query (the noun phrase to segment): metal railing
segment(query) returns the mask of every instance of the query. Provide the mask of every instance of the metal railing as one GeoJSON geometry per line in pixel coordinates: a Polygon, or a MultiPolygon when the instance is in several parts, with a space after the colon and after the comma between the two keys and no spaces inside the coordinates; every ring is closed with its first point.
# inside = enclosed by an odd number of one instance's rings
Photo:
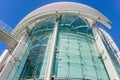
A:
{"type": "Polygon", "coordinates": [[[0,28],[4,30],[5,31],[10,34],[12,32],[12,28],[6,24],[2,21],[0,19],[0,28]]]}

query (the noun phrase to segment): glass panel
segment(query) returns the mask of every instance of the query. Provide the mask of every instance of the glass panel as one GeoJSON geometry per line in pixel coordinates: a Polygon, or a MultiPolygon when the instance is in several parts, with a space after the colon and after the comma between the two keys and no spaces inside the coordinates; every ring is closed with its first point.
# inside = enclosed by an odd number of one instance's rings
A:
{"type": "MultiPolygon", "coordinates": [[[[115,68],[117,73],[118,73],[118,74],[120,78],[120,65],[117,59],[117,53],[116,55],[117,52],[116,51],[111,44],[112,43],[108,43],[110,42],[101,31],[100,33],[101,37],[104,44],[108,52],[113,64],[115,68]]],[[[99,29],[99,31],[100,31],[100,30],[99,29]]]]}
{"type": "Polygon", "coordinates": [[[89,29],[89,25],[85,24],[87,22],[82,22],[85,21],[81,18],[77,16],[71,16],[63,15],[60,20],[62,21],[59,24],[58,36],[57,43],[55,55],[55,63],[53,69],[54,69],[53,74],[54,79],[57,80],[66,80],[64,79],[73,80],[78,80],[82,79],[91,80],[109,80],[109,78],[108,76],[102,60],[101,55],[100,55],[95,42],[94,37],[90,28],[89,29]],[[76,27],[80,26],[82,27],[80,28],[75,28],[76,27]],[[73,25],[76,26],[74,27],[73,28],[73,25]],[[72,24],[72,25],[70,24],[71,22],[72,24]],[[68,19],[68,23],[67,21],[68,19]],[[63,24],[64,22],[64,26],[63,24]],[[85,26],[87,27],[84,27],[85,26]]]}
{"type": "Polygon", "coordinates": [[[31,44],[30,52],[24,67],[22,73],[21,72],[21,77],[19,79],[21,80],[26,79],[30,80],[28,79],[43,79],[45,73],[46,67],[48,56],[50,49],[52,37],[52,34],[55,21],[55,17],[51,17],[49,18],[45,18],[35,25],[30,34],[30,42],[31,40],[30,46],[31,44]]]}

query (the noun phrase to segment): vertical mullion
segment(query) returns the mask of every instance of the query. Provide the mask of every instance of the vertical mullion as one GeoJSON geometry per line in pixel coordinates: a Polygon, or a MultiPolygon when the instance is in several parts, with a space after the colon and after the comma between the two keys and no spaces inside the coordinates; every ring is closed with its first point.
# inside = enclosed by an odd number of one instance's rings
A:
{"type": "Polygon", "coordinates": [[[54,28],[52,36],[52,41],[49,54],[47,63],[46,70],[44,78],[44,80],[51,80],[52,76],[52,70],[54,61],[54,57],[56,44],[57,39],[58,27],[59,21],[59,17],[57,17],[56,20],[54,27],[54,28]]]}

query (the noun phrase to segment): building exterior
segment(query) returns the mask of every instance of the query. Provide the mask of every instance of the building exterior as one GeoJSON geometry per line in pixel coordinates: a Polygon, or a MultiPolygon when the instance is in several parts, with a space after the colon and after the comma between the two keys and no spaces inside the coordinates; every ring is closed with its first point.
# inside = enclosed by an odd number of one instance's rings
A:
{"type": "Polygon", "coordinates": [[[8,44],[9,48],[5,50],[0,58],[0,79],[3,80],[119,80],[120,78],[120,54],[119,50],[110,36],[106,31],[99,27],[99,23],[110,29],[111,27],[109,24],[109,19],[107,18],[102,14],[96,10],[88,6],[79,3],[69,2],[59,2],[55,3],[49,4],[35,10],[26,16],[15,28],[9,36],[5,33],[1,31],[1,39],[8,44]],[[3,37],[8,36],[5,38],[3,37]]]}

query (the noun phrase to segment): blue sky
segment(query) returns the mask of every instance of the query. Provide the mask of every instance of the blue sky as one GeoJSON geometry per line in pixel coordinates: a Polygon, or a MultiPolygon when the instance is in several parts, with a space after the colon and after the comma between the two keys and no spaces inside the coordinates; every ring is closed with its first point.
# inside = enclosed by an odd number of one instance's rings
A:
{"type": "MultiPolygon", "coordinates": [[[[0,20],[1,20],[11,27],[11,28],[15,29],[14,28],[20,20],[24,17],[29,13],[34,10],[44,5],[55,2],[66,1],[76,2],[85,4],[92,7],[96,9],[102,13],[110,19],[112,23],[111,26],[112,24],[112,29],[108,30],[109,29],[106,29],[109,34],[110,34],[117,45],[118,45],[118,46],[120,50],[120,0],[0,0],[0,20]]],[[[0,40],[0,55],[6,47],[6,45],[2,42],[0,40]]]]}

